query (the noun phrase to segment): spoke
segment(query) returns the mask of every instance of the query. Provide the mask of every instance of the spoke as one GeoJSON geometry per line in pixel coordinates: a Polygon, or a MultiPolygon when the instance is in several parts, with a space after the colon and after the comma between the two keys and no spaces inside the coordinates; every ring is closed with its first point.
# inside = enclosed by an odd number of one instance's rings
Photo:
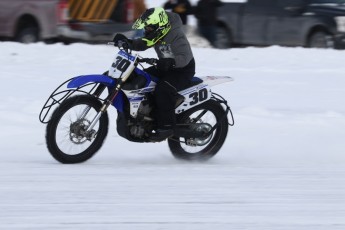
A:
{"type": "MultiPolygon", "coordinates": [[[[211,111],[203,109],[195,112],[189,116],[189,119],[195,123],[207,123],[212,126],[214,126],[217,122],[217,120],[214,113],[211,111]]],[[[212,142],[213,137],[214,139],[214,134],[209,141],[207,141],[205,145],[200,146],[194,145],[196,146],[192,146],[186,143],[187,140],[184,138],[180,138],[179,140],[181,144],[181,146],[185,151],[189,153],[194,154],[198,153],[202,151],[206,148],[208,147],[208,143],[212,142]]],[[[196,143],[196,142],[200,143],[200,141],[203,142],[203,140],[197,139],[196,140],[192,140],[192,142],[196,143]]]]}
{"type": "MultiPolygon", "coordinates": [[[[78,154],[84,151],[89,148],[93,141],[89,141],[85,138],[80,138],[79,129],[83,129],[83,126],[79,127],[77,126],[75,131],[78,132],[70,136],[71,128],[69,127],[79,119],[78,114],[80,114],[80,111],[85,111],[85,105],[76,105],[68,110],[61,118],[59,125],[57,126],[56,135],[56,141],[60,149],[67,154],[72,155],[78,154]]],[[[91,107],[89,111],[87,115],[96,114],[95,110],[91,107]]],[[[88,126],[90,122],[86,119],[80,122],[84,125],[88,126]]],[[[97,134],[99,127],[98,122],[94,128],[97,134]]]]}
{"type": "Polygon", "coordinates": [[[201,117],[203,117],[207,112],[207,110],[203,110],[194,120],[193,118],[193,123],[197,123],[197,121],[199,121],[201,117]]]}

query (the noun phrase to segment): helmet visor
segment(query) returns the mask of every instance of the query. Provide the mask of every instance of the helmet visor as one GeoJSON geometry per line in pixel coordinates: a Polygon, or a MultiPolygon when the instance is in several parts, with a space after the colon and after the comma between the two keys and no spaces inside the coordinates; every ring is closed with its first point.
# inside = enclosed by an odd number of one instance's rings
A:
{"type": "Polygon", "coordinates": [[[150,38],[148,39],[152,39],[159,35],[158,32],[157,34],[159,28],[158,25],[148,25],[144,27],[144,33],[145,37],[150,38]]]}
{"type": "Polygon", "coordinates": [[[157,25],[148,25],[144,27],[145,32],[150,33],[155,31],[159,28],[158,27],[157,25]]]}

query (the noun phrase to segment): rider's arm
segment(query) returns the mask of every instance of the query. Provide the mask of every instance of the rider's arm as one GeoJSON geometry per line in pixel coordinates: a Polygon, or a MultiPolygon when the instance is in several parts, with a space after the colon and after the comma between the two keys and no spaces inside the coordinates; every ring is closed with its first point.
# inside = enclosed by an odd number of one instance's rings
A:
{"type": "Polygon", "coordinates": [[[139,39],[135,39],[130,41],[131,47],[133,50],[138,51],[143,51],[153,46],[148,46],[147,43],[144,38],[137,38],[139,39]]]}
{"type": "Polygon", "coordinates": [[[136,39],[129,39],[124,35],[119,33],[117,34],[116,34],[113,40],[113,41],[115,44],[115,46],[118,46],[119,42],[126,42],[128,45],[130,49],[137,51],[143,51],[153,46],[151,45],[150,47],[148,44],[148,40],[144,37],[136,39]]]}

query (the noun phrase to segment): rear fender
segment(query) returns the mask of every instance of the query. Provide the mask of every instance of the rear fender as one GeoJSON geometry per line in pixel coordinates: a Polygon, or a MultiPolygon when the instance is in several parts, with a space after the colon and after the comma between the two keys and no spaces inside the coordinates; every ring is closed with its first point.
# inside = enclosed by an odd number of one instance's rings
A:
{"type": "Polygon", "coordinates": [[[175,107],[175,113],[178,114],[190,109],[206,101],[211,99],[212,95],[211,87],[220,84],[228,82],[233,81],[233,78],[226,76],[207,76],[203,77],[195,77],[191,80],[196,83],[194,86],[178,92],[181,95],[185,98],[184,102],[180,104],[176,109],[175,107]]]}
{"type": "Polygon", "coordinates": [[[205,76],[201,77],[197,77],[199,78],[204,81],[202,82],[205,83],[209,86],[211,87],[216,85],[224,83],[233,81],[233,78],[228,76],[205,76]]]}

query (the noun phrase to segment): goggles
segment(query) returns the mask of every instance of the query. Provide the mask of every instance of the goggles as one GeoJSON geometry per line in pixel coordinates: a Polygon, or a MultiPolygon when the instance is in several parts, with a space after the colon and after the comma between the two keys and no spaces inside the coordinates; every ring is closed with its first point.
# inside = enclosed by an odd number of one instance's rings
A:
{"type": "Polygon", "coordinates": [[[149,33],[157,30],[158,29],[158,25],[148,25],[144,27],[145,32],[149,33]]]}

